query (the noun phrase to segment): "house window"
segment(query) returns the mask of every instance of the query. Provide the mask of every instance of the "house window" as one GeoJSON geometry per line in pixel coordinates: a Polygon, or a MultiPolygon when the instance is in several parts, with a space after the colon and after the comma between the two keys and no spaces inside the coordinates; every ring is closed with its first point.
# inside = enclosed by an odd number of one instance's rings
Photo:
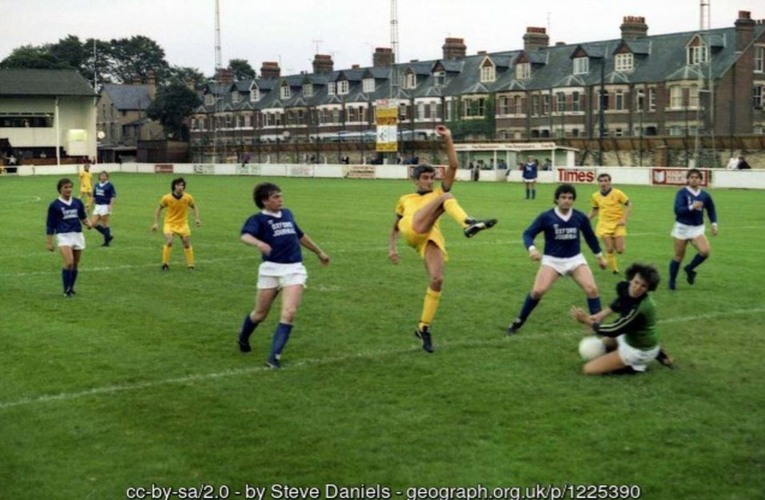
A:
{"type": "Polygon", "coordinates": [[[566,96],[564,92],[560,92],[556,93],[556,111],[559,113],[564,113],[566,110],[566,96]]]}
{"type": "Polygon", "coordinates": [[[516,65],[515,76],[517,80],[525,80],[531,78],[531,63],[520,63],[516,65]]]}
{"type": "Polygon", "coordinates": [[[313,85],[309,83],[303,85],[303,93],[304,97],[308,98],[312,97],[314,93],[313,89],[313,85]]]}
{"type": "Polygon", "coordinates": [[[510,114],[510,98],[507,96],[503,96],[499,98],[498,109],[498,115],[505,115],[510,114]]]}
{"type": "Polygon", "coordinates": [[[645,91],[641,89],[635,91],[635,111],[640,112],[645,111],[645,91]]]}
{"type": "Polygon", "coordinates": [[[675,86],[670,88],[670,109],[682,109],[683,105],[683,88],[679,86],[675,86]]]}
{"type": "Polygon", "coordinates": [[[436,87],[443,87],[445,84],[445,78],[446,74],[445,71],[438,71],[433,73],[433,86],[436,87]]]}
{"type": "Polygon", "coordinates": [[[581,110],[581,100],[582,94],[578,91],[574,91],[572,94],[572,111],[575,112],[580,112],[581,110]]]}
{"type": "Polygon", "coordinates": [[[250,91],[250,101],[252,102],[256,102],[260,100],[260,95],[259,88],[252,88],[250,91]]]}
{"type": "Polygon", "coordinates": [[[542,104],[543,108],[542,113],[545,117],[546,116],[550,114],[550,108],[551,104],[550,99],[550,95],[545,93],[542,97],[542,104]]]}
{"type": "Polygon", "coordinates": [[[533,97],[532,95],[532,116],[538,116],[539,114],[540,106],[539,97],[538,95],[534,95],[533,97]]]}
{"type": "Polygon", "coordinates": [[[214,104],[215,102],[215,96],[212,94],[206,94],[205,97],[205,105],[210,106],[214,104]]]}
{"type": "Polygon", "coordinates": [[[328,82],[328,87],[327,85],[328,91],[328,95],[335,95],[336,93],[336,83],[334,82],[328,82]]]}
{"type": "Polygon", "coordinates": [[[688,47],[688,64],[693,65],[704,63],[708,62],[708,55],[707,46],[702,44],[698,44],[700,45],[688,47]]]}
{"type": "Polygon", "coordinates": [[[362,83],[363,87],[362,89],[364,93],[371,93],[375,91],[375,82],[374,78],[365,78],[362,83]]]}
{"type": "Polygon", "coordinates": [[[633,70],[634,62],[634,58],[632,53],[626,53],[622,54],[617,54],[615,57],[615,70],[619,72],[628,72],[633,70]]]}
{"type": "Polygon", "coordinates": [[[694,108],[699,108],[699,87],[696,85],[692,85],[688,90],[688,101],[689,107],[694,108]]]}
{"type": "Polygon", "coordinates": [[[485,114],[485,98],[476,98],[474,99],[465,99],[464,104],[464,117],[483,117],[485,114]]]}
{"type": "Polygon", "coordinates": [[[625,102],[624,95],[624,91],[620,89],[621,90],[616,90],[615,95],[615,109],[618,110],[624,110],[625,108],[624,104],[625,102]]]}
{"type": "Polygon", "coordinates": [[[280,97],[283,99],[289,99],[291,96],[291,90],[288,84],[285,84],[280,87],[280,97]]]}
{"type": "Polygon", "coordinates": [[[426,118],[425,113],[426,115],[425,108],[426,108],[425,103],[421,102],[417,104],[417,118],[418,120],[422,120],[426,118]]]}
{"type": "Polygon", "coordinates": [[[573,74],[587,74],[589,71],[589,57],[578,57],[573,59],[573,74]]]}
{"type": "Polygon", "coordinates": [[[342,80],[338,82],[338,94],[341,95],[347,95],[349,92],[349,81],[347,80],[342,80]]]}
{"type": "Polygon", "coordinates": [[[446,101],[446,115],[445,120],[447,121],[451,121],[453,120],[454,112],[454,101],[448,100],[450,101],[446,101]]]}
{"type": "Polygon", "coordinates": [[[597,95],[598,96],[597,103],[597,109],[600,110],[601,108],[605,111],[610,109],[610,96],[608,91],[604,91],[598,90],[597,95]]]}
{"type": "Polygon", "coordinates": [[[240,100],[240,95],[238,91],[233,91],[231,95],[232,104],[233,103],[238,103],[240,100]]]}
{"type": "Polygon", "coordinates": [[[408,89],[415,89],[417,85],[417,80],[416,76],[413,72],[409,72],[406,76],[405,83],[405,88],[408,89]]]}
{"type": "Polygon", "coordinates": [[[765,86],[761,85],[757,85],[753,87],[753,105],[755,109],[761,109],[765,108],[765,86]]]}
{"type": "Polygon", "coordinates": [[[496,70],[493,64],[492,64],[487,61],[485,65],[481,67],[480,74],[480,82],[491,82],[495,81],[496,77],[496,70]]]}
{"type": "Polygon", "coordinates": [[[754,72],[761,73],[765,72],[765,46],[756,46],[754,56],[754,72]]]}
{"type": "Polygon", "coordinates": [[[648,91],[648,111],[655,111],[656,109],[657,94],[655,88],[649,88],[648,91]]]}
{"type": "Polygon", "coordinates": [[[513,114],[517,114],[519,115],[523,113],[522,106],[522,97],[517,95],[513,97],[513,114]]]}

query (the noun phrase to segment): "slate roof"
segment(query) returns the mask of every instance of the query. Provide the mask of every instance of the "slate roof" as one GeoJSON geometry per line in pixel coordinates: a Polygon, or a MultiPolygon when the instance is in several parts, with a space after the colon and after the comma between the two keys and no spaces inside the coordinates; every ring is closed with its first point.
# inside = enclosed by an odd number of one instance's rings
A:
{"type": "Polygon", "coordinates": [[[0,95],[7,96],[97,96],[90,84],[75,70],[12,69],[1,69],[0,74],[0,95]]]}
{"type": "Polygon", "coordinates": [[[152,101],[150,85],[134,85],[112,84],[104,84],[101,92],[107,94],[117,110],[139,110],[144,111],[148,108],[152,101]]]}

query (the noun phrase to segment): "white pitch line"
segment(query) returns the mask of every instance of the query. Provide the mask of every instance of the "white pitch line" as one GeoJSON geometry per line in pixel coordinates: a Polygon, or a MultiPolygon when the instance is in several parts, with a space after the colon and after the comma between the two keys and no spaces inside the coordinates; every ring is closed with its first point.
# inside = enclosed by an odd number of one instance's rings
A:
{"type": "MultiPolygon", "coordinates": [[[[0,410],[58,401],[69,401],[97,395],[110,395],[175,384],[189,384],[273,370],[264,366],[258,366],[203,374],[194,374],[181,377],[170,378],[129,384],[122,384],[98,387],[82,391],[29,397],[7,402],[0,402],[0,410]]],[[[318,358],[310,358],[289,364],[289,370],[317,365],[339,363],[364,359],[373,359],[410,352],[419,348],[398,350],[383,350],[359,352],[341,356],[318,358]]],[[[705,320],[729,316],[765,313],[765,308],[754,308],[728,311],[712,314],[688,316],[662,320],[658,323],[672,323],[705,320]]],[[[507,337],[504,336],[488,340],[443,341],[441,347],[469,347],[490,345],[505,341],[507,337]]],[[[581,334],[579,330],[573,331],[569,334],[581,334]]]]}

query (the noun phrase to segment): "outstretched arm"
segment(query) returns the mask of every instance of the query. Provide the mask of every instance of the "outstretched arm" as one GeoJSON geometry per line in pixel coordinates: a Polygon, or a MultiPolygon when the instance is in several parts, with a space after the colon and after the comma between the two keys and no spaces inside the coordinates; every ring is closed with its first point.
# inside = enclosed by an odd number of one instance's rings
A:
{"type": "Polygon", "coordinates": [[[321,264],[325,266],[329,264],[330,260],[329,256],[306,234],[304,234],[300,239],[301,245],[308,249],[317,255],[321,263],[321,264]]]}
{"type": "Polygon", "coordinates": [[[397,264],[399,259],[397,249],[397,244],[399,232],[398,224],[401,219],[401,216],[396,215],[389,237],[389,258],[393,264],[397,264]]]}

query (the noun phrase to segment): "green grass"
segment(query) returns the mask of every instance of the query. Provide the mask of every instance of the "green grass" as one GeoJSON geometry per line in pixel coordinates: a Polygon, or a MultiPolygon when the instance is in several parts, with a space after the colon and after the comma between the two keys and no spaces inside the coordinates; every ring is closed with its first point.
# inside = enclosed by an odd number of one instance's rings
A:
{"type": "MultiPolygon", "coordinates": [[[[441,306],[434,324],[435,355],[426,355],[412,335],[428,280],[419,257],[401,244],[398,267],[387,261],[387,240],[397,197],[413,188],[404,181],[276,179],[302,228],[333,258],[325,269],[310,252],[305,254],[310,279],[280,373],[263,368],[279,309],[254,334],[252,355],[238,353],[235,334],[253,302],[259,255],[237,239],[242,222],[254,211],[250,190],[258,178],[188,176],[188,189],[200,205],[203,227],[192,231],[198,270],[187,273],[177,244],[170,273],[160,273],[161,235],[149,232],[157,200],[169,189],[170,175],[114,175],[119,196],[112,222],[114,247],[100,248],[100,235],[91,231],[82,261],[77,298],[65,300],[60,291],[60,255],[45,252],[44,222],[47,203],[55,197],[56,178],[0,177],[0,199],[6,211],[0,255],[0,373],[0,499],[117,499],[131,486],[185,487],[205,484],[230,487],[232,498],[244,498],[245,485],[383,485],[405,499],[409,486],[465,486],[508,487],[541,484],[637,484],[646,499],[761,499],[765,491],[765,373],[763,337],[762,191],[713,191],[720,218],[720,236],[712,239],[713,253],[692,288],[683,282],[674,294],[665,290],[674,189],[622,186],[635,203],[622,267],[634,260],[657,263],[664,279],[656,294],[662,339],[679,366],[671,371],[653,363],[646,374],[633,377],[584,377],[576,349],[582,330],[566,315],[571,304],[584,305],[584,294],[569,280],[561,280],[546,296],[519,335],[506,339],[503,330],[517,313],[538,269],[521,246],[520,233],[539,212],[550,207],[554,185],[539,186],[537,201],[525,201],[519,184],[458,183],[453,190],[469,214],[499,217],[497,227],[467,241],[452,221],[442,221],[450,254],[441,306]]],[[[617,277],[596,270],[604,304],[611,301],[617,277]]],[[[578,208],[585,210],[593,186],[579,186],[578,208]]]]}

